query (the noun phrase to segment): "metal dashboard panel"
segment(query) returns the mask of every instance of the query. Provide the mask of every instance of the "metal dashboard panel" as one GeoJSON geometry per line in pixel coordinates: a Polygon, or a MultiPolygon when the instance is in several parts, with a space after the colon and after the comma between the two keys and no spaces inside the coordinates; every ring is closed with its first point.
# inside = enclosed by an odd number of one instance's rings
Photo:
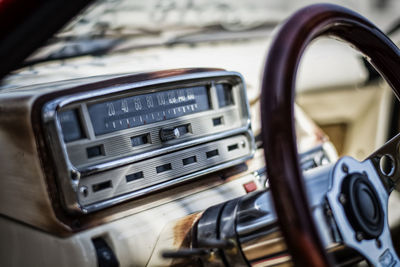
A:
{"type": "Polygon", "coordinates": [[[232,166],[251,158],[255,151],[254,138],[251,130],[249,108],[244,83],[240,74],[226,71],[214,71],[182,75],[131,83],[111,85],[101,89],[77,93],[58,98],[45,103],[42,110],[42,117],[49,146],[57,168],[57,181],[62,193],[62,200],[65,208],[70,212],[86,213],[98,210],[132,198],[140,196],[225,168],[232,166]],[[117,99],[122,97],[198,85],[208,86],[211,110],[209,110],[169,120],[95,136],[88,112],[89,105],[111,99],[117,99]],[[71,109],[77,109],[86,138],[70,142],[64,142],[58,113],[71,109]],[[231,84],[234,98],[234,105],[218,108],[215,84],[231,84]],[[176,127],[180,125],[190,125],[190,133],[176,140],[164,141],[160,140],[159,130],[168,127],[176,127]],[[229,153],[221,153],[218,160],[212,163],[203,155],[213,147],[221,147],[220,151],[228,149],[230,140],[236,140],[233,145],[238,144],[238,148],[229,153]],[[176,162],[184,160],[188,151],[196,151],[196,163],[189,168],[183,168],[176,162]],[[131,137],[148,133],[151,143],[137,147],[131,146],[131,137]],[[103,148],[101,157],[88,158],[87,148],[98,146],[103,148]],[[127,175],[141,171],[138,166],[145,166],[142,176],[136,181],[128,181],[127,175]],[[153,173],[161,163],[171,161],[166,173],[153,173]],[[213,126],[214,118],[222,118],[222,123],[213,126]]]}

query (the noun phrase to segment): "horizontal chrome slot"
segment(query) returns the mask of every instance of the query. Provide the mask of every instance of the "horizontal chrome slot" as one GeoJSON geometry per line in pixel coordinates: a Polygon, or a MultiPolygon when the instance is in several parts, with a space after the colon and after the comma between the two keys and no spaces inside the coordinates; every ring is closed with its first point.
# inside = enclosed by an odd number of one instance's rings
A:
{"type": "Polygon", "coordinates": [[[138,171],[140,172],[136,172],[131,174],[126,175],[126,182],[130,182],[140,179],[144,178],[144,176],[143,171],[138,171]]]}
{"type": "Polygon", "coordinates": [[[207,159],[215,157],[219,155],[219,153],[218,149],[212,149],[214,150],[207,151],[206,154],[207,159]]]}
{"type": "Polygon", "coordinates": [[[233,145],[228,145],[227,149],[229,150],[227,151],[232,151],[238,149],[239,147],[239,145],[237,144],[231,144],[233,145]]]}
{"type": "Polygon", "coordinates": [[[109,181],[105,181],[100,183],[94,184],[92,185],[92,189],[93,193],[94,193],[108,189],[112,188],[112,184],[111,180],[107,180],[109,181]]]}
{"type": "Polygon", "coordinates": [[[134,163],[130,165],[113,170],[107,171],[100,174],[86,177],[80,180],[79,187],[92,187],[93,184],[99,184],[105,181],[111,180],[114,186],[112,190],[90,193],[85,196],[81,195],[79,197],[81,205],[85,206],[107,199],[111,199],[118,196],[122,198],[128,199],[134,196],[141,195],[141,192],[150,192],[153,185],[161,185],[165,182],[172,181],[177,178],[228,162],[251,156],[252,152],[250,143],[252,142],[248,135],[243,134],[189,148],[169,154],[149,159],[143,162],[134,163]],[[232,144],[242,144],[236,149],[228,151],[227,147],[232,144]],[[140,178],[135,179],[131,174],[140,172],[140,178]],[[129,192],[134,193],[136,194],[129,194],[129,192]],[[210,151],[212,156],[210,158],[210,151]]]}
{"type": "Polygon", "coordinates": [[[187,158],[182,159],[182,161],[183,165],[187,165],[192,164],[197,162],[197,158],[196,156],[192,156],[187,158]]]}

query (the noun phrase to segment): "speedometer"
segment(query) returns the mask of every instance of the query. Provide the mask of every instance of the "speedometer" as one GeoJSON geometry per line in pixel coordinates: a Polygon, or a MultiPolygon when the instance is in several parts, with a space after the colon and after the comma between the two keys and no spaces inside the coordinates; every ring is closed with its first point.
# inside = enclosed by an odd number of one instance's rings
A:
{"type": "Polygon", "coordinates": [[[99,135],[139,126],[181,117],[210,109],[208,89],[204,86],[181,88],[129,97],[108,101],[101,103],[90,105],[88,110],[95,134],[99,135]]]}

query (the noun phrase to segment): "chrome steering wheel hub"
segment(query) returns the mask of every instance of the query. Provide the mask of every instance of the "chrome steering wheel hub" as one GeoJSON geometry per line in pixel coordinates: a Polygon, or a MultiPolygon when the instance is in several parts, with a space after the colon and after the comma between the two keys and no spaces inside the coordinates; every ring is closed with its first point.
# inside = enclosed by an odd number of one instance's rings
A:
{"type": "Polygon", "coordinates": [[[381,181],[378,174],[371,161],[367,160],[361,163],[354,159],[349,157],[343,157],[337,162],[332,170],[330,185],[326,198],[337,228],[342,240],[343,244],[354,249],[364,256],[369,262],[375,266],[394,266],[400,263],[392,243],[387,217],[388,211],[388,199],[389,195],[381,181]]]}

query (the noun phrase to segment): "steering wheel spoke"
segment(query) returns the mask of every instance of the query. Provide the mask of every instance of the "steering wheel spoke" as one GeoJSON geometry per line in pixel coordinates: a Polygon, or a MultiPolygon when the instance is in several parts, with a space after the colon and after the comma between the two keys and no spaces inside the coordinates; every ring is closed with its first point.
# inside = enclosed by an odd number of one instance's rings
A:
{"type": "Polygon", "coordinates": [[[396,186],[400,178],[400,174],[399,170],[400,166],[400,156],[399,152],[400,144],[400,133],[393,138],[385,144],[370,155],[366,160],[371,160],[382,182],[385,186],[388,192],[391,192],[396,186]]]}

